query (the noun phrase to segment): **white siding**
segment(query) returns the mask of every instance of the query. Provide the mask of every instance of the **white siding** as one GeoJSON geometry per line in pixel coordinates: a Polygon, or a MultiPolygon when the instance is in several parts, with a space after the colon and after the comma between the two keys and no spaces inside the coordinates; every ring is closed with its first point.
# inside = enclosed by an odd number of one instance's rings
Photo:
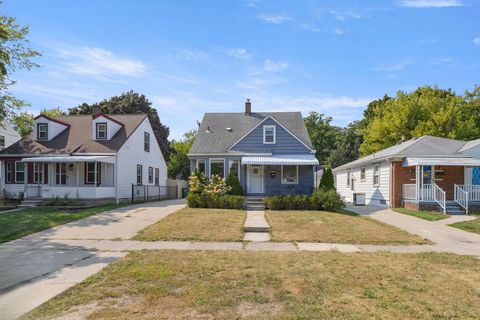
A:
{"type": "Polygon", "coordinates": [[[37,124],[40,123],[44,123],[48,124],[48,141],[51,140],[67,128],[67,126],[54,121],[51,121],[46,118],[42,117],[37,118],[35,121],[33,132],[33,136],[36,141],[37,137],[37,124]]]}
{"type": "Polygon", "coordinates": [[[107,125],[107,138],[108,140],[112,138],[117,132],[121,127],[119,124],[106,118],[102,116],[100,116],[93,120],[92,129],[92,137],[95,141],[96,139],[96,123],[106,123],[107,125]]]}
{"type": "MultiPolygon", "coordinates": [[[[5,146],[3,147],[6,148],[8,147],[19,140],[20,140],[20,136],[8,122],[3,122],[5,123],[0,124],[0,135],[4,136],[5,142],[5,146]]],[[[1,151],[3,148],[1,147],[0,148],[1,151]]]]}
{"type": "Polygon", "coordinates": [[[159,168],[159,186],[165,186],[167,178],[167,167],[159,146],[156,139],[148,118],[146,118],[117,153],[117,168],[118,198],[131,198],[131,185],[136,183],[136,175],[137,165],[143,165],[143,185],[154,185],[154,180],[152,184],[148,184],[148,167],[159,168]],[[150,133],[150,152],[144,151],[144,132],[150,133]]]}
{"type": "Polygon", "coordinates": [[[336,184],[337,190],[346,202],[353,202],[353,194],[356,193],[365,194],[366,204],[369,205],[390,205],[390,175],[391,171],[389,162],[383,161],[379,163],[380,166],[379,171],[380,175],[379,180],[380,181],[379,185],[373,185],[373,177],[374,165],[370,164],[365,166],[350,169],[350,179],[353,179],[353,191],[350,186],[347,186],[347,170],[337,171],[335,175],[336,177],[336,184]],[[365,180],[361,181],[361,169],[365,167],[365,180]],[[381,204],[383,200],[385,203],[381,204]]]}

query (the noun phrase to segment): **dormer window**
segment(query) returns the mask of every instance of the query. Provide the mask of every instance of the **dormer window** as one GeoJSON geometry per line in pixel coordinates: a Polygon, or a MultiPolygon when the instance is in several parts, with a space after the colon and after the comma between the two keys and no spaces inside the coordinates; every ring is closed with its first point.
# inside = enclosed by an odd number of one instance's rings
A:
{"type": "Polygon", "coordinates": [[[107,139],[107,123],[96,123],[96,139],[100,140],[107,139]]]}
{"type": "Polygon", "coordinates": [[[263,143],[266,144],[275,144],[276,142],[276,126],[274,125],[267,125],[263,127],[263,143]]]}
{"type": "Polygon", "coordinates": [[[37,140],[48,140],[48,124],[46,123],[38,123],[37,126],[37,140]]]}

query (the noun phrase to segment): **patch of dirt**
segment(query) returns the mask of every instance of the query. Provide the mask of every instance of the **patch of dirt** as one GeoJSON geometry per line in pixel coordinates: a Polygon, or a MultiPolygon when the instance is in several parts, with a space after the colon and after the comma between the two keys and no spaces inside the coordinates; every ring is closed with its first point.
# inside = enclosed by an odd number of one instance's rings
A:
{"type": "Polygon", "coordinates": [[[273,302],[262,304],[253,303],[244,301],[237,306],[236,310],[241,319],[246,319],[254,317],[271,318],[276,315],[280,314],[283,310],[283,305],[279,303],[273,303],[273,302]]]}
{"type": "Polygon", "coordinates": [[[74,308],[69,309],[67,313],[59,317],[53,318],[56,320],[82,320],[86,319],[97,310],[99,309],[98,303],[96,302],[92,302],[87,304],[73,307],[74,308]]]}

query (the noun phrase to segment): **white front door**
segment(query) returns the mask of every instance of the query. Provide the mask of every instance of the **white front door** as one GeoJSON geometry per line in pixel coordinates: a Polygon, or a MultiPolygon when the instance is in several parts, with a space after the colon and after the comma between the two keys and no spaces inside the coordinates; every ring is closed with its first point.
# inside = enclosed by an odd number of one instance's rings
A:
{"type": "Polygon", "coordinates": [[[257,165],[252,165],[248,167],[248,193],[262,193],[264,192],[263,183],[263,166],[257,165]]]}

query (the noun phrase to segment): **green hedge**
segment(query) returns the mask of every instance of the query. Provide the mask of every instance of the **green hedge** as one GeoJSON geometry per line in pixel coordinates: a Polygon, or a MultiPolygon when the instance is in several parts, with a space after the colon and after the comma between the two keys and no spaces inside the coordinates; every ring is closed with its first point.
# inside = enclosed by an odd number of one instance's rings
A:
{"type": "Polygon", "coordinates": [[[325,210],[334,211],[339,210],[345,207],[345,205],[339,194],[334,190],[317,190],[311,195],[296,195],[274,196],[265,198],[265,207],[272,210],[325,210]]]}
{"type": "Polygon", "coordinates": [[[208,208],[231,209],[244,209],[244,196],[224,195],[220,196],[216,195],[209,196],[198,194],[188,193],[186,200],[188,207],[195,208],[208,208]]]}

